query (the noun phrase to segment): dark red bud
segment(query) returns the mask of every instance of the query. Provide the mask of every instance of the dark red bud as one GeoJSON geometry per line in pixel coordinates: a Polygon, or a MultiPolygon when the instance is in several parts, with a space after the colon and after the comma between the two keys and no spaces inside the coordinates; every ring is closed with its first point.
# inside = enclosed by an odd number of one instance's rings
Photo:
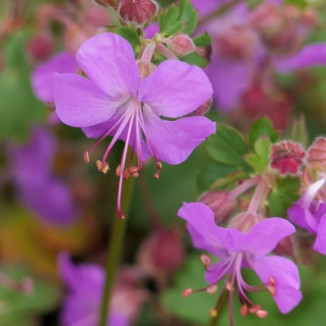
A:
{"type": "Polygon", "coordinates": [[[291,174],[296,174],[304,163],[305,153],[304,149],[302,148],[301,144],[288,141],[283,141],[276,144],[272,145],[271,150],[271,167],[278,170],[282,174],[290,173],[291,174]]]}
{"type": "Polygon", "coordinates": [[[150,21],[157,14],[158,8],[157,3],[153,0],[121,0],[119,7],[118,12],[121,18],[126,21],[139,25],[143,25],[145,23],[150,21]]]}
{"type": "Polygon", "coordinates": [[[217,224],[221,224],[222,223],[227,219],[229,218],[235,207],[236,203],[234,199],[230,197],[229,193],[226,191],[210,191],[200,196],[199,201],[205,204],[211,208],[214,213],[214,217],[217,224]]]}
{"type": "Polygon", "coordinates": [[[29,53],[32,58],[38,61],[41,61],[47,59],[52,53],[54,48],[54,44],[53,39],[51,35],[45,34],[41,34],[35,36],[30,39],[27,45],[27,49],[29,53]]]}
{"type": "Polygon", "coordinates": [[[281,240],[273,251],[275,254],[283,256],[288,256],[294,258],[296,258],[296,250],[293,236],[289,236],[287,237],[286,237],[281,240]]]}
{"type": "Polygon", "coordinates": [[[172,229],[168,229],[166,230],[160,230],[151,235],[143,244],[140,249],[139,254],[139,258],[141,266],[148,272],[154,275],[164,273],[170,273],[179,267],[183,259],[184,255],[184,250],[182,240],[178,230],[172,229]]]}

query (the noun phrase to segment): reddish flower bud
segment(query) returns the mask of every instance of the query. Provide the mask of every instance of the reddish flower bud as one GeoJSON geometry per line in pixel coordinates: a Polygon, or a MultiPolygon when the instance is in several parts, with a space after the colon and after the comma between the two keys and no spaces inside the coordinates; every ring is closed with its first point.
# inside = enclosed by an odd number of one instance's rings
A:
{"type": "Polygon", "coordinates": [[[301,144],[288,141],[283,141],[276,144],[272,145],[271,150],[271,167],[278,170],[282,174],[290,173],[292,174],[296,174],[304,163],[305,153],[304,149],[302,148],[301,144]]]}
{"type": "Polygon", "coordinates": [[[213,41],[217,46],[220,54],[228,58],[241,59],[246,59],[250,57],[254,54],[257,42],[257,37],[255,33],[247,27],[239,26],[230,26],[228,29],[224,30],[215,37],[213,41]]]}
{"type": "Polygon", "coordinates": [[[229,218],[234,209],[236,204],[234,199],[230,197],[229,193],[226,191],[209,191],[202,195],[199,199],[199,201],[205,204],[211,208],[214,213],[214,217],[217,224],[221,224],[222,223],[227,219],[229,218]]]}
{"type": "Polygon", "coordinates": [[[262,220],[263,220],[263,217],[253,214],[247,212],[243,212],[232,218],[232,219],[228,225],[228,228],[234,228],[244,233],[249,233],[249,232],[253,226],[262,220]]]}
{"type": "Polygon", "coordinates": [[[291,257],[296,258],[296,251],[295,247],[294,238],[293,236],[289,236],[287,237],[286,237],[281,240],[273,251],[276,254],[282,256],[287,256],[291,257]]]}
{"type": "Polygon", "coordinates": [[[206,101],[196,109],[196,110],[186,116],[203,116],[211,109],[212,105],[212,99],[210,99],[206,101]]]}
{"type": "Polygon", "coordinates": [[[308,152],[307,162],[310,168],[321,170],[320,169],[324,170],[326,167],[326,138],[320,137],[319,136],[309,148],[308,152]]]}
{"type": "Polygon", "coordinates": [[[97,7],[91,7],[85,15],[84,20],[84,21],[92,26],[96,27],[100,27],[105,26],[109,24],[109,16],[107,11],[105,8],[97,7]]]}
{"type": "Polygon", "coordinates": [[[126,21],[139,25],[143,25],[145,23],[150,21],[157,14],[158,8],[157,3],[153,0],[121,0],[118,11],[120,17],[126,21]]]}
{"type": "Polygon", "coordinates": [[[41,61],[46,59],[50,56],[53,51],[54,47],[54,43],[52,38],[51,35],[47,34],[41,34],[35,36],[30,39],[27,45],[27,49],[32,58],[38,61],[41,61]]]}
{"type": "Polygon", "coordinates": [[[161,274],[174,272],[173,271],[178,268],[182,261],[184,256],[184,250],[180,235],[178,230],[172,229],[168,229],[166,230],[160,230],[151,235],[142,245],[139,251],[138,255],[141,266],[145,271],[152,275],[156,276],[160,276],[161,274]]]}
{"type": "Polygon", "coordinates": [[[174,36],[169,40],[169,44],[171,49],[176,55],[181,56],[185,56],[191,53],[195,50],[195,45],[192,40],[189,36],[183,33],[181,33],[174,36]]]}

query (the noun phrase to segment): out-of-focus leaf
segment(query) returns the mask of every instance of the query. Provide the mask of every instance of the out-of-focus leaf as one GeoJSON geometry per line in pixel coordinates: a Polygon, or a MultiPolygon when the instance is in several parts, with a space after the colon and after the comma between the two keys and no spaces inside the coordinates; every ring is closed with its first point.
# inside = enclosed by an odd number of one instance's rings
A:
{"type": "Polygon", "coordinates": [[[134,50],[135,52],[140,43],[139,40],[139,36],[136,32],[136,31],[128,27],[123,26],[118,28],[114,31],[117,33],[127,40],[132,46],[134,50]]]}
{"type": "Polygon", "coordinates": [[[185,26],[183,30],[181,31],[187,34],[191,34],[195,29],[197,25],[198,19],[198,12],[193,6],[190,0],[181,0],[179,3],[180,12],[179,19],[185,22],[185,26]]]}
{"type": "Polygon", "coordinates": [[[250,170],[249,166],[244,160],[243,156],[248,153],[248,149],[245,143],[243,136],[237,131],[233,128],[226,125],[220,124],[217,129],[216,133],[208,138],[206,145],[207,150],[210,155],[218,162],[227,165],[232,166],[246,170],[250,170]]]}
{"type": "Polygon", "coordinates": [[[291,206],[294,201],[298,200],[299,196],[298,194],[298,190],[300,186],[300,181],[299,177],[288,176],[282,179],[281,179],[276,188],[273,189],[269,197],[269,208],[270,216],[274,216],[285,217],[287,216],[287,209],[291,206]]]}
{"type": "Polygon", "coordinates": [[[58,253],[65,250],[75,254],[83,251],[92,243],[91,239],[95,239],[96,229],[93,224],[93,222],[89,223],[83,219],[79,223],[65,227],[57,227],[44,223],[24,210],[16,208],[4,209],[3,207],[2,211],[7,218],[1,220],[0,227],[0,237],[1,257],[2,261],[11,263],[19,261],[24,261],[29,263],[38,272],[53,278],[57,278],[57,257],[58,253]]]}
{"type": "Polygon", "coordinates": [[[4,50],[5,64],[4,69],[0,74],[0,138],[11,139],[17,141],[21,141],[26,138],[30,125],[44,120],[47,113],[45,106],[36,99],[32,91],[30,83],[30,70],[28,66],[25,45],[27,37],[26,33],[21,32],[12,37],[7,43],[4,50]]]}
{"type": "Polygon", "coordinates": [[[308,144],[309,140],[307,128],[304,115],[302,114],[294,121],[292,129],[292,140],[298,142],[302,144],[304,148],[306,148],[308,144]]]}
{"type": "Polygon", "coordinates": [[[201,34],[193,39],[195,45],[201,47],[209,46],[211,43],[211,36],[205,32],[201,34]]]}
{"type": "Polygon", "coordinates": [[[5,273],[10,278],[18,282],[27,277],[31,278],[33,282],[33,291],[27,295],[4,287],[0,284],[0,309],[1,311],[0,326],[24,326],[35,325],[35,318],[39,314],[48,312],[57,306],[59,297],[59,292],[57,288],[50,283],[30,274],[32,272],[21,266],[11,266],[1,266],[1,271],[5,273]]]}
{"type": "Polygon", "coordinates": [[[206,59],[202,57],[197,53],[195,52],[193,52],[189,54],[188,55],[181,58],[182,61],[186,62],[191,65],[195,65],[200,67],[202,68],[206,67],[209,63],[210,62],[206,59]]]}
{"type": "Polygon", "coordinates": [[[216,162],[214,162],[205,167],[199,175],[198,174],[197,181],[197,186],[199,190],[199,192],[203,192],[208,190],[212,186],[215,181],[226,176],[231,173],[235,172],[237,170],[233,167],[228,165],[224,165],[220,163],[216,162]]]}

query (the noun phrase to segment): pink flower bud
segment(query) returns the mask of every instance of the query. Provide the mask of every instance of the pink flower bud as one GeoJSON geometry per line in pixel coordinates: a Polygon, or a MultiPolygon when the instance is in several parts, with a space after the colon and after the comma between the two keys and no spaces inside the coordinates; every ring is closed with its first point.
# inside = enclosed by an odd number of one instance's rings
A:
{"type": "Polygon", "coordinates": [[[271,167],[278,170],[282,174],[290,173],[291,174],[296,174],[304,163],[305,153],[304,149],[302,148],[301,144],[292,142],[287,140],[288,141],[283,141],[278,143],[271,146],[271,167]]]}
{"type": "Polygon", "coordinates": [[[47,34],[38,34],[40,35],[33,36],[29,41],[27,45],[27,49],[29,53],[32,58],[38,61],[41,61],[46,59],[50,56],[53,51],[54,47],[54,43],[52,38],[51,35],[47,34]]]}
{"type": "Polygon", "coordinates": [[[228,228],[232,229],[233,228],[237,229],[242,232],[245,233],[249,233],[249,232],[253,226],[262,220],[263,220],[263,217],[253,214],[247,212],[243,212],[232,218],[232,219],[228,225],[228,228]]]}
{"type": "Polygon", "coordinates": [[[145,23],[150,21],[157,14],[158,8],[157,3],[153,0],[121,0],[118,11],[120,17],[126,21],[139,25],[143,25],[145,23]]]}
{"type": "Polygon", "coordinates": [[[154,276],[159,276],[163,273],[170,273],[177,269],[181,263],[183,259],[184,255],[184,250],[180,235],[178,230],[172,229],[167,229],[165,230],[160,230],[151,235],[142,245],[139,251],[138,255],[140,263],[142,268],[150,274],[154,276]]]}
{"type": "Polygon", "coordinates": [[[314,169],[325,169],[326,167],[326,138],[322,137],[318,137],[314,142],[309,148],[308,151],[308,155],[307,160],[309,167],[313,168],[314,169]]]}
{"type": "Polygon", "coordinates": [[[230,197],[229,193],[226,191],[209,191],[202,195],[199,199],[199,201],[205,204],[211,208],[214,213],[214,217],[217,224],[221,224],[222,223],[227,219],[229,218],[234,209],[236,204],[234,199],[230,197]]]}
{"type": "Polygon", "coordinates": [[[281,240],[273,251],[275,254],[283,256],[287,256],[291,257],[296,258],[296,251],[295,247],[294,238],[293,236],[289,236],[287,237],[286,237],[281,240]]]}
{"type": "Polygon", "coordinates": [[[195,45],[192,40],[189,36],[183,33],[181,33],[172,37],[169,43],[171,50],[178,56],[185,56],[191,53],[195,50],[195,45]]]}

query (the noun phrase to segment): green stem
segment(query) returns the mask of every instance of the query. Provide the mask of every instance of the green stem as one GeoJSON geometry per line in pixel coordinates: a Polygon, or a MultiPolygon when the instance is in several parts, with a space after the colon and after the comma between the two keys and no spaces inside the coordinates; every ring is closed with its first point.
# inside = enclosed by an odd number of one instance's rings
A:
{"type": "MultiPolygon", "coordinates": [[[[110,310],[110,303],[116,272],[118,267],[124,239],[126,227],[127,218],[122,220],[116,211],[114,218],[114,222],[111,237],[109,241],[109,246],[107,259],[106,266],[106,276],[104,288],[101,305],[99,326],[107,326],[107,322],[110,310]]],[[[128,213],[131,201],[132,195],[132,191],[135,178],[131,177],[127,180],[125,180],[123,189],[122,190],[122,198],[125,200],[122,204],[122,211],[128,213]]]]}
{"type": "Polygon", "coordinates": [[[221,317],[222,314],[221,313],[223,310],[227,302],[229,293],[227,292],[229,291],[225,291],[222,298],[219,301],[216,307],[217,313],[218,314],[214,317],[211,317],[210,321],[209,319],[209,323],[208,326],[216,326],[221,317]]]}

